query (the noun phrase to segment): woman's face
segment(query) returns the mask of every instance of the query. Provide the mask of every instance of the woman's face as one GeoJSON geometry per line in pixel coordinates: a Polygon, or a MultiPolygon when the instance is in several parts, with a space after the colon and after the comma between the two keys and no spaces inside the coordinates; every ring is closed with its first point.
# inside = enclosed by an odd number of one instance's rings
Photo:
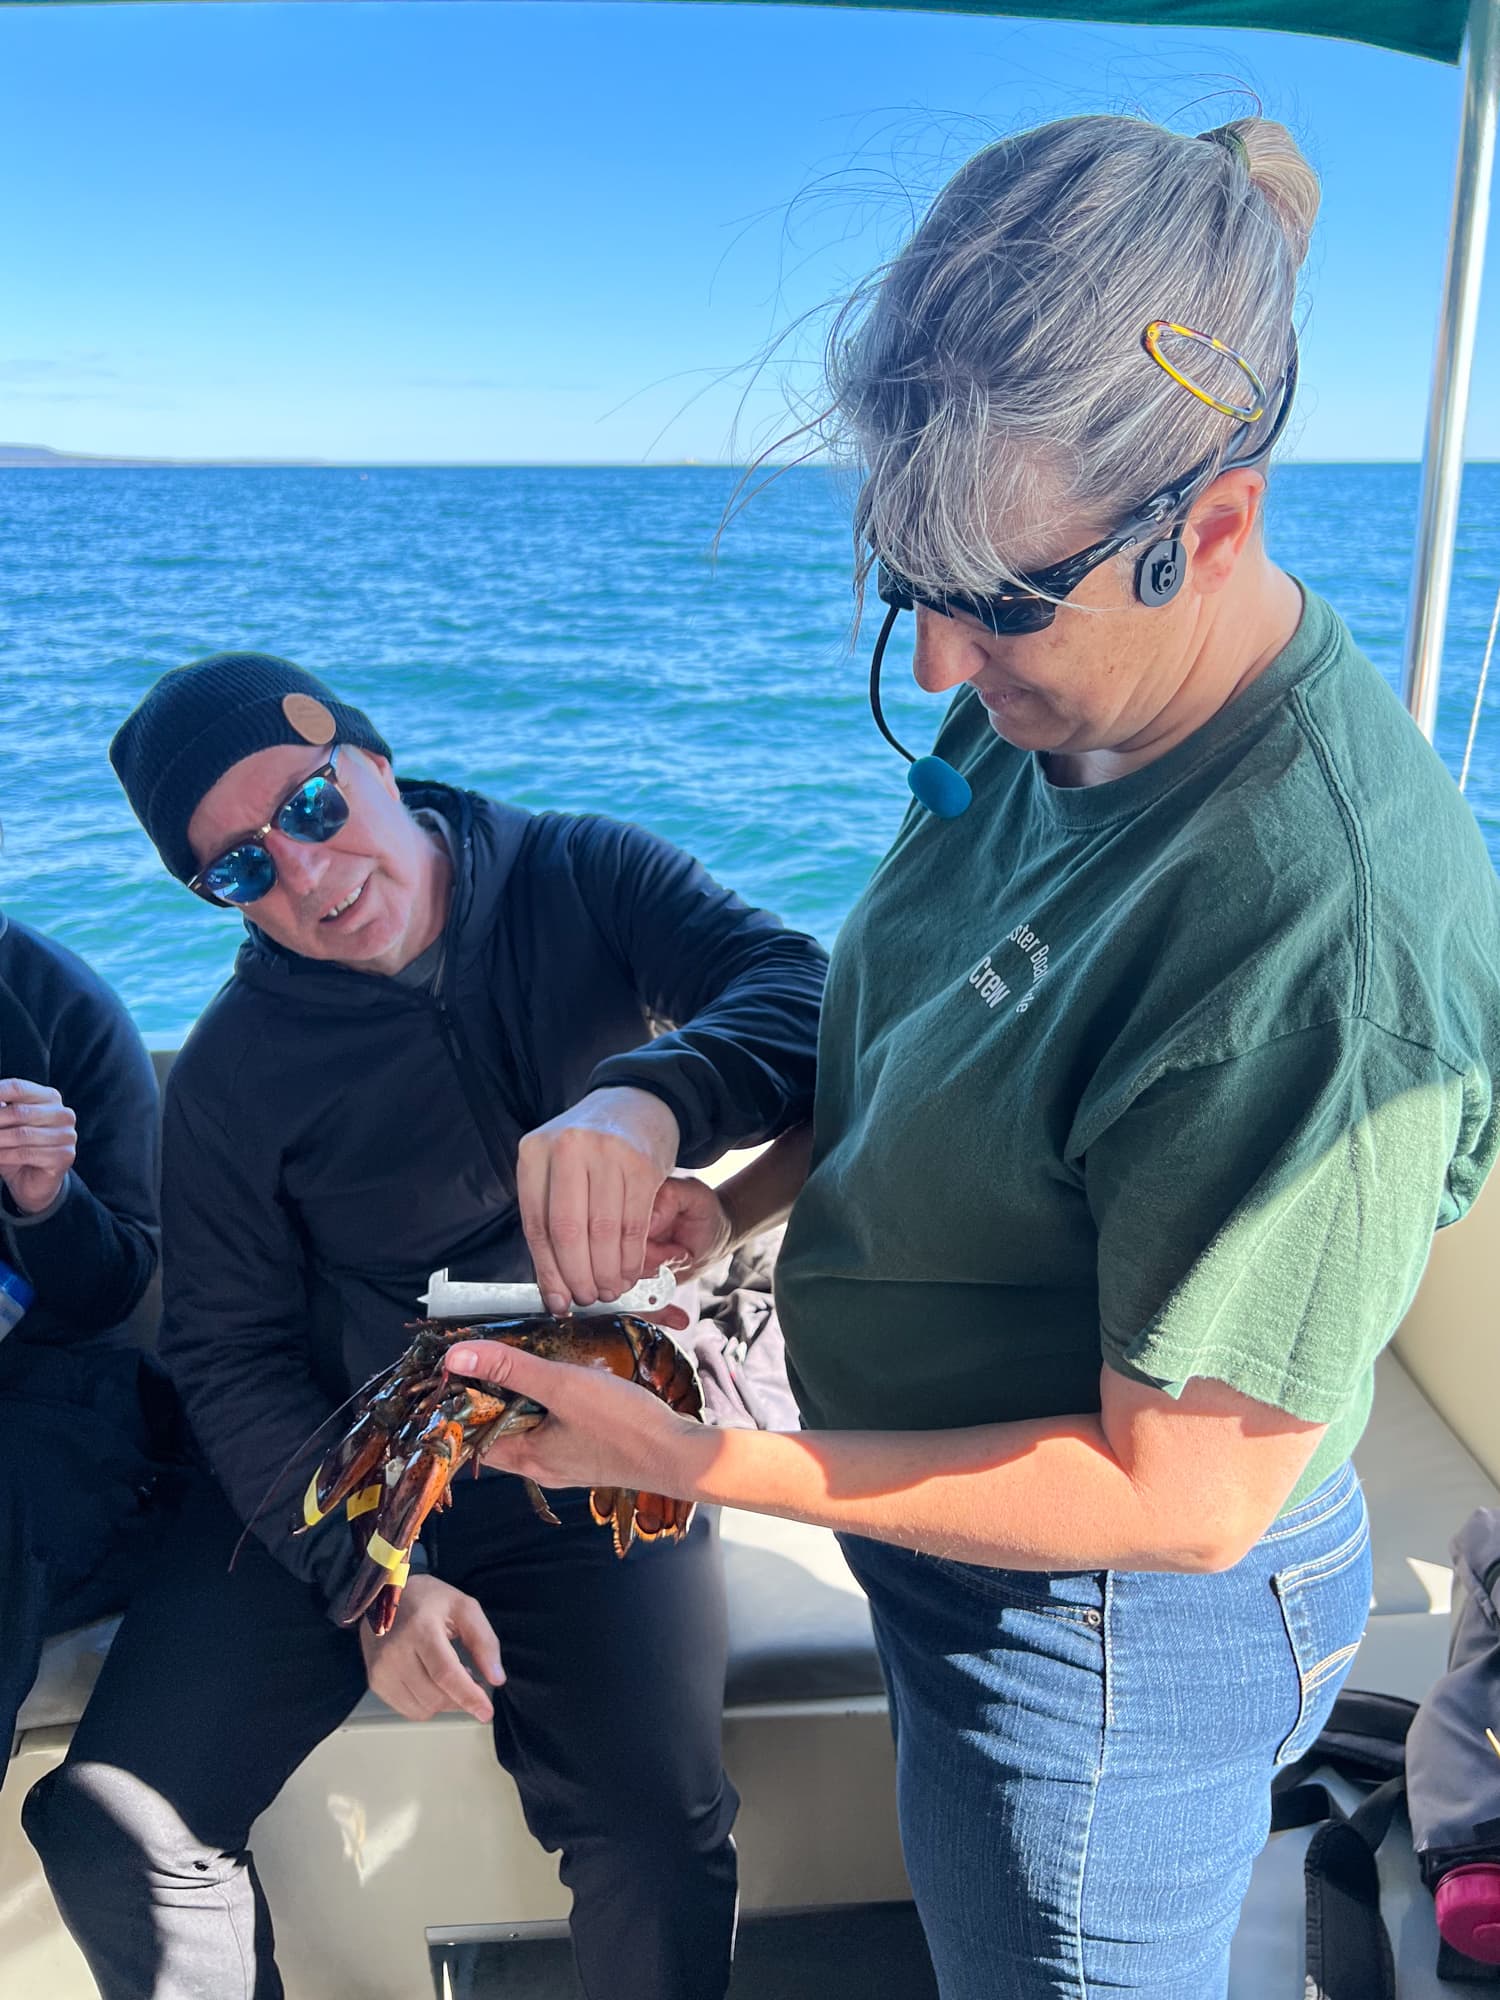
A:
{"type": "MultiPolygon", "coordinates": [[[[1043,753],[1124,751],[1149,745],[1178,701],[1203,652],[1211,612],[1252,532],[1263,482],[1257,473],[1235,473],[1217,480],[1195,506],[1182,538],[1187,552],[1186,581],[1176,597],[1163,607],[1142,605],[1134,593],[1138,548],[1108,561],[1087,576],[1041,632],[998,636],[961,611],[949,616],[919,606],[913,671],[918,684],[931,693],[948,691],[965,682],[973,686],[997,733],[1018,748],[1043,753]]],[[[1108,530],[1083,521],[1058,532],[1057,547],[1036,553],[1037,564],[1055,560],[1108,530]]]]}

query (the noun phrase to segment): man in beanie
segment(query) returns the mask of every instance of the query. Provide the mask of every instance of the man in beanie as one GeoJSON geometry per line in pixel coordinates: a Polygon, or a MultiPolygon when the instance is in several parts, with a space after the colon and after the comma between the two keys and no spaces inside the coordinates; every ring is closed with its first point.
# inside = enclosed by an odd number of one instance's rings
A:
{"type": "Polygon", "coordinates": [[[354,1566],[350,1537],[335,1531],[290,1539],[285,1481],[261,1519],[262,1500],[342,1398],[403,1351],[430,1273],[539,1282],[551,1305],[615,1297],[656,1261],[648,1235],[654,1198],[670,1171],[773,1136],[810,1116],[823,953],[714,883],[693,860],[637,828],[594,817],[528,813],[442,784],[396,781],[389,748],[364,714],[286,660],[221,653],[163,676],[118,731],[110,755],[132,805],[172,874],[202,896],[243,910],[248,932],[231,977],[194,1029],[170,1076],[165,1116],[163,1356],[181,1392],[207,1472],[156,1580],[126,1619],[65,1763],[31,1794],[24,1823],[104,1995],[280,1996],[267,1907],[246,1852],[250,1823],[367,1688],[415,1719],[456,1708],[493,1723],[495,1746],[573,1894],[574,1951],[589,2000],[720,2000],[727,1985],[735,1911],[734,1798],[719,1761],[725,1617],[711,1524],[618,1560],[579,1492],[553,1496],[561,1527],[541,1523],[513,1478],[458,1482],[452,1510],[429,1523],[392,1632],[380,1641],[331,1620],[354,1566]],[[669,1729],[621,1727],[620,1691],[634,1688],[669,1729]],[[229,1557],[245,1523],[256,1530],[231,1574],[229,1557]]]}

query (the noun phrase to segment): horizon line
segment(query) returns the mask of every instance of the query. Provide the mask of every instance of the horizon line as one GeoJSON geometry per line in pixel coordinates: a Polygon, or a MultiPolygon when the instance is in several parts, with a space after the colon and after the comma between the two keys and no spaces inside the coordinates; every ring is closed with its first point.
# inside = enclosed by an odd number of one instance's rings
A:
{"type": "MultiPolygon", "coordinates": [[[[430,470],[617,470],[647,471],[706,470],[744,473],[757,468],[733,461],[690,458],[670,460],[607,459],[330,459],[222,457],[194,459],[57,452],[50,448],[0,444],[0,472],[21,471],[156,470],[324,470],[335,471],[430,470]],[[4,455],[8,453],[35,452],[40,462],[30,463],[4,455]]],[[[1423,457],[1296,457],[1279,460],[1281,467],[1326,465],[1421,466],[1423,457]]],[[[830,461],[804,461],[763,467],[766,471],[847,470],[830,461]]],[[[1500,464],[1500,454],[1464,458],[1464,467],[1500,464]]]]}

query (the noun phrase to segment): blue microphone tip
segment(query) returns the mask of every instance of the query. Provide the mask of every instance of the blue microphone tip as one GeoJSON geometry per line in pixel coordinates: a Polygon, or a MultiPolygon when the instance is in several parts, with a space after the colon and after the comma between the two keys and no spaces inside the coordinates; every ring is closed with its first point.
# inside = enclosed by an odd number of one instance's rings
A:
{"type": "Polygon", "coordinates": [[[919,803],[938,818],[953,819],[965,812],[972,802],[972,790],[966,779],[952,766],[936,756],[928,755],[915,760],[910,766],[907,775],[910,790],[919,803]]]}

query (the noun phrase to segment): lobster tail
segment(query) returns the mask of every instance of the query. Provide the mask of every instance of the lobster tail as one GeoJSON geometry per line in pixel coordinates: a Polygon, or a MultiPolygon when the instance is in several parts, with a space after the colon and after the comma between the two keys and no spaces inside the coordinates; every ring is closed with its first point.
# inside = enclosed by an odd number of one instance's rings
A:
{"type": "Polygon", "coordinates": [[[592,1517],[597,1524],[611,1528],[616,1555],[623,1557],[634,1540],[653,1541],[658,1539],[679,1540],[686,1534],[695,1510],[695,1503],[659,1495],[614,1488],[595,1488],[590,1491],[589,1502],[592,1517]]]}

